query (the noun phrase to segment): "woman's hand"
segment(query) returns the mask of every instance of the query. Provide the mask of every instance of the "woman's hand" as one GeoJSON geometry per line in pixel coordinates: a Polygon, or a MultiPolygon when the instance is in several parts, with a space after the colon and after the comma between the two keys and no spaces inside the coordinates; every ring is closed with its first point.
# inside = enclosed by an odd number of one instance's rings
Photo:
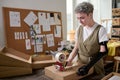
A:
{"type": "Polygon", "coordinates": [[[72,61],[71,60],[67,60],[66,62],[66,66],[72,66],[72,61]]]}

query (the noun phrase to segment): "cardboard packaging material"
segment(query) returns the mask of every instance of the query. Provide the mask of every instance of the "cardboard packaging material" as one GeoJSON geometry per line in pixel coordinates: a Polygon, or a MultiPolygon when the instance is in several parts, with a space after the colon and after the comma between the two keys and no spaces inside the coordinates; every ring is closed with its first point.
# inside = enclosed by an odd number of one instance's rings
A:
{"type": "Polygon", "coordinates": [[[0,53],[0,66],[5,66],[18,67],[31,67],[32,59],[32,57],[31,56],[21,52],[15,50],[10,48],[4,48],[0,53]]]}
{"type": "Polygon", "coordinates": [[[115,18],[113,19],[112,20],[112,25],[115,26],[119,26],[120,24],[120,18],[115,18]]]}
{"type": "Polygon", "coordinates": [[[29,60],[30,56],[31,55],[28,55],[19,51],[15,50],[16,49],[8,48],[4,47],[2,51],[2,52],[7,53],[8,52],[16,56],[20,56],[19,57],[24,59],[29,60]]]}
{"type": "Polygon", "coordinates": [[[50,66],[54,64],[55,64],[56,61],[54,60],[46,60],[44,61],[36,61],[32,62],[32,68],[34,69],[38,69],[50,66]]]}
{"type": "Polygon", "coordinates": [[[113,77],[111,76],[115,76],[115,75],[120,77],[120,74],[115,72],[112,72],[110,73],[101,79],[102,80],[109,80],[109,78],[113,77]]]}
{"type": "Polygon", "coordinates": [[[120,16],[120,8],[113,8],[112,11],[112,16],[120,16]]]}
{"type": "Polygon", "coordinates": [[[11,70],[11,69],[14,70],[14,68],[18,68],[16,67],[12,67],[4,66],[0,66],[0,72],[11,70]]]}
{"type": "Polygon", "coordinates": [[[49,66],[51,67],[46,67],[45,70],[45,75],[53,79],[54,80],[78,80],[93,73],[93,68],[91,68],[87,75],[83,76],[79,76],[76,74],[76,70],[77,71],[79,67],[77,66],[72,67],[67,69],[64,71],[59,71],[55,69],[55,66],[49,66]]]}
{"type": "Polygon", "coordinates": [[[40,55],[36,56],[33,56],[32,59],[32,68],[34,69],[38,69],[42,68],[53,65],[55,62],[55,61],[52,56],[53,55],[40,55]]]}
{"type": "Polygon", "coordinates": [[[41,61],[52,60],[52,55],[40,55],[36,56],[33,56],[32,59],[33,63],[35,61],[41,61]]]}
{"type": "Polygon", "coordinates": [[[0,67],[0,78],[10,77],[23,75],[30,74],[32,74],[32,68],[28,68],[18,67],[11,67],[3,66],[5,67],[1,66],[0,67]]]}

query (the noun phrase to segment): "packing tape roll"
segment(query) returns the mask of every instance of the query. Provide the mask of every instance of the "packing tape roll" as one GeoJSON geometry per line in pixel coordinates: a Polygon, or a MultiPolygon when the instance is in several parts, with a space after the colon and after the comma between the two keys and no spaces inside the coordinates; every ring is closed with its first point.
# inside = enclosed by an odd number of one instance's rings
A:
{"type": "Polygon", "coordinates": [[[60,52],[56,54],[55,57],[56,61],[61,62],[61,63],[65,61],[66,57],[65,54],[64,54],[60,52]]]}

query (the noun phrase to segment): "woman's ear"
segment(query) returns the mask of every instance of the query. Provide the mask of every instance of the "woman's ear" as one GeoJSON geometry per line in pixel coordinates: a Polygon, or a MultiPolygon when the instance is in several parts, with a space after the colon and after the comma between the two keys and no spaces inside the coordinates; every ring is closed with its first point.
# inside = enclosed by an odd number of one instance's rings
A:
{"type": "Polygon", "coordinates": [[[89,16],[92,17],[93,17],[93,13],[89,13],[89,16]]]}

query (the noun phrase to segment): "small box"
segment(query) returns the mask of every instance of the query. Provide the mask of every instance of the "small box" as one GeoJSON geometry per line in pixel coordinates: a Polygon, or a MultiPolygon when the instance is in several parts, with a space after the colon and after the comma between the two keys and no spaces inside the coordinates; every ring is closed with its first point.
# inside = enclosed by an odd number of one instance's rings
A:
{"type": "Polygon", "coordinates": [[[112,16],[120,16],[120,8],[113,8],[112,11],[112,16]]]}
{"type": "Polygon", "coordinates": [[[113,18],[112,21],[112,25],[115,26],[119,26],[120,24],[120,18],[113,18]]]}
{"type": "Polygon", "coordinates": [[[54,80],[78,80],[93,73],[93,68],[91,68],[87,75],[83,76],[78,76],[76,73],[76,72],[80,66],[79,67],[77,66],[71,67],[71,68],[64,71],[59,71],[55,69],[55,66],[49,66],[51,67],[46,67],[45,70],[45,75],[53,79],[54,80]]]}
{"type": "Polygon", "coordinates": [[[15,50],[11,48],[7,48],[5,47],[0,53],[0,66],[4,66],[15,67],[31,67],[32,59],[32,57],[31,56],[21,52],[15,50]]]}
{"type": "Polygon", "coordinates": [[[119,76],[120,76],[120,74],[115,72],[112,72],[110,73],[101,79],[102,80],[107,80],[113,76],[116,76],[114,75],[119,76]]]}

